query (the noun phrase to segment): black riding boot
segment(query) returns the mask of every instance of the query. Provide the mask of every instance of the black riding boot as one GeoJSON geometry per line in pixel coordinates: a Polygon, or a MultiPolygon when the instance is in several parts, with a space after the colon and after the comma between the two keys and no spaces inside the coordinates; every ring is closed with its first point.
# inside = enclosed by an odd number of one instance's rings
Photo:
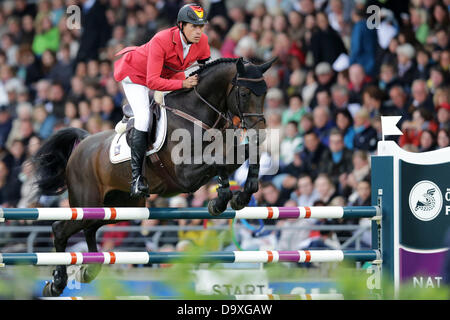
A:
{"type": "Polygon", "coordinates": [[[131,164],[132,176],[131,189],[130,193],[132,197],[144,197],[149,196],[149,187],[147,183],[146,179],[142,174],[142,167],[145,159],[145,155],[147,146],[147,132],[140,131],[134,128],[133,130],[131,142],[131,164]]]}

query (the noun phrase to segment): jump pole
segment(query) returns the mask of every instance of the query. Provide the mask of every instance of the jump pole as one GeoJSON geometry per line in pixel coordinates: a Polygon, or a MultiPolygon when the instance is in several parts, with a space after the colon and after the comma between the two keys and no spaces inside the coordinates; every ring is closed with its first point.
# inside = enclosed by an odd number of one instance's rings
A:
{"type": "Polygon", "coordinates": [[[207,208],[146,208],[142,207],[116,208],[0,208],[0,219],[9,220],[44,220],[48,221],[57,220],[139,220],[156,219],[160,220],[177,219],[303,219],[314,218],[318,219],[327,218],[372,218],[381,215],[381,210],[378,206],[332,207],[319,206],[317,207],[247,207],[241,210],[234,210],[228,209],[219,216],[213,216],[209,214],[207,208]]]}
{"type": "Polygon", "coordinates": [[[380,259],[380,252],[376,250],[300,250],[298,251],[241,251],[219,252],[211,252],[199,254],[195,254],[178,252],[86,252],[30,253],[4,253],[0,254],[0,263],[7,265],[71,265],[94,264],[149,264],[190,262],[201,263],[266,263],[289,262],[299,263],[312,262],[340,262],[345,260],[356,261],[372,261],[380,259]]]}

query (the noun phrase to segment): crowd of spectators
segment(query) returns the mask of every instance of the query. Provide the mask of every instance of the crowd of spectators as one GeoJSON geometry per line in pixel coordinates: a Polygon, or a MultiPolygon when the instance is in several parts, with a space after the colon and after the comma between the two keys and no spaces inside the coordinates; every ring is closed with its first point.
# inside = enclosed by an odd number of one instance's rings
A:
{"type": "MultiPolygon", "coordinates": [[[[280,129],[281,136],[267,136],[280,146],[279,153],[268,156],[280,160],[278,174],[261,176],[260,189],[252,201],[259,206],[370,205],[370,159],[381,136],[380,115],[402,115],[400,125],[403,135],[395,139],[402,148],[412,152],[425,152],[449,146],[450,112],[449,70],[450,62],[450,0],[377,1],[373,0],[199,0],[205,6],[209,22],[205,29],[211,48],[211,59],[241,57],[257,65],[277,55],[278,61],[264,74],[268,89],[265,102],[266,123],[269,129],[280,129]],[[375,4],[379,10],[368,13],[366,8],[375,4]]],[[[177,9],[191,1],[171,0],[43,0],[35,1],[18,0],[0,2],[0,206],[7,207],[68,206],[67,197],[38,197],[33,184],[33,170],[30,159],[43,141],[58,129],[69,126],[83,128],[93,134],[113,127],[122,118],[121,107],[125,99],[121,86],[112,78],[114,54],[126,46],[145,44],[157,31],[175,25],[177,9]],[[79,7],[82,19],[78,24],[66,10],[71,4],[79,7]]],[[[350,232],[303,231],[260,232],[259,221],[249,221],[248,227],[239,233],[240,246],[246,249],[276,248],[293,250],[309,246],[338,248],[350,232]]],[[[147,237],[147,249],[184,250],[187,244],[202,246],[215,231],[175,231],[168,235],[166,242],[154,242],[161,237],[153,232],[142,232],[135,236],[147,237]]],[[[203,206],[216,195],[213,181],[192,195],[184,194],[167,200],[152,195],[147,204],[153,206],[203,206]]],[[[119,248],[130,233],[116,232],[104,235],[101,249],[119,248]]],[[[366,225],[366,220],[350,221],[279,221],[278,226],[347,223],[366,225]]],[[[172,224],[205,226],[219,222],[193,220],[177,222],[148,221],[121,223],[139,225],[172,224]]]]}

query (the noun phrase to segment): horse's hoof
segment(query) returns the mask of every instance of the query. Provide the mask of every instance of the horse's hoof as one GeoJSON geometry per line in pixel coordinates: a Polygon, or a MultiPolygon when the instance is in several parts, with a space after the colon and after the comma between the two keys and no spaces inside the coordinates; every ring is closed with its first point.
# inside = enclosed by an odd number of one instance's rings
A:
{"type": "Polygon", "coordinates": [[[218,208],[217,203],[217,199],[213,199],[208,202],[208,212],[213,216],[218,216],[226,209],[221,210],[218,208]]]}
{"type": "Polygon", "coordinates": [[[44,297],[57,297],[61,295],[62,291],[55,290],[55,289],[52,282],[47,281],[46,284],[43,289],[42,293],[44,297]]]}
{"type": "Polygon", "coordinates": [[[47,281],[43,289],[42,293],[44,297],[52,297],[51,282],[49,282],[47,281]]]}
{"type": "Polygon", "coordinates": [[[230,201],[230,205],[233,210],[240,210],[247,206],[250,200],[249,198],[247,202],[246,199],[241,199],[245,197],[244,193],[241,191],[237,191],[239,192],[234,193],[232,198],[230,201]]]}
{"type": "Polygon", "coordinates": [[[97,276],[101,270],[102,265],[83,265],[77,273],[76,278],[77,281],[81,283],[89,283],[93,281],[97,276]]]}

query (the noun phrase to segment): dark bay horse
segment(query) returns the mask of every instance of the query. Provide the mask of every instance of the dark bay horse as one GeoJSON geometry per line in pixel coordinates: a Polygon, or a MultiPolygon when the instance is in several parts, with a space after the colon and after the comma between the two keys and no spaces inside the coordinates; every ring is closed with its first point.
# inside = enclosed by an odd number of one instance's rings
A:
{"type": "MultiPolygon", "coordinates": [[[[252,194],[258,190],[259,162],[250,164],[247,180],[242,191],[232,193],[229,188],[228,176],[238,168],[249,155],[248,150],[250,144],[243,144],[233,147],[236,154],[244,154],[245,159],[231,163],[174,164],[171,152],[178,142],[172,141],[170,138],[175,129],[183,128],[188,131],[193,142],[195,124],[192,118],[202,122],[208,128],[216,128],[223,131],[227,128],[265,129],[263,110],[265,94],[267,90],[263,75],[271,66],[276,58],[261,65],[247,63],[240,59],[219,59],[203,66],[193,73],[199,74],[199,82],[196,88],[171,92],[164,97],[167,108],[167,138],[157,155],[164,167],[164,174],[147,159],[144,171],[150,187],[150,192],[166,196],[182,193],[192,193],[215,177],[218,177],[218,197],[210,202],[208,206],[209,212],[213,215],[219,214],[225,210],[229,201],[233,209],[238,210],[247,205],[252,194]],[[189,115],[191,120],[181,116],[173,111],[180,110],[189,115]],[[237,151],[244,148],[244,153],[237,151]]],[[[109,158],[109,147],[115,135],[114,129],[90,135],[84,130],[73,128],[67,128],[55,132],[41,147],[34,158],[40,193],[46,195],[56,195],[68,190],[70,207],[145,207],[145,198],[131,198],[129,194],[131,177],[130,161],[112,165],[109,158]]],[[[116,222],[100,220],[57,221],[52,224],[56,252],[64,252],[69,238],[74,234],[83,231],[90,252],[97,252],[96,233],[101,226],[116,222]]],[[[59,296],[66,286],[68,278],[65,266],[57,266],[53,273],[53,281],[46,284],[43,292],[44,296],[59,296]]],[[[82,282],[91,282],[100,271],[102,265],[87,265],[80,270],[80,278],[82,282]]],[[[259,143],[265,138],[257,135],[255,139],[250,139],[249,143],[259,143]]],[[[202,142],[202,152],[207,146],[209,142],[202,142]]]]}

